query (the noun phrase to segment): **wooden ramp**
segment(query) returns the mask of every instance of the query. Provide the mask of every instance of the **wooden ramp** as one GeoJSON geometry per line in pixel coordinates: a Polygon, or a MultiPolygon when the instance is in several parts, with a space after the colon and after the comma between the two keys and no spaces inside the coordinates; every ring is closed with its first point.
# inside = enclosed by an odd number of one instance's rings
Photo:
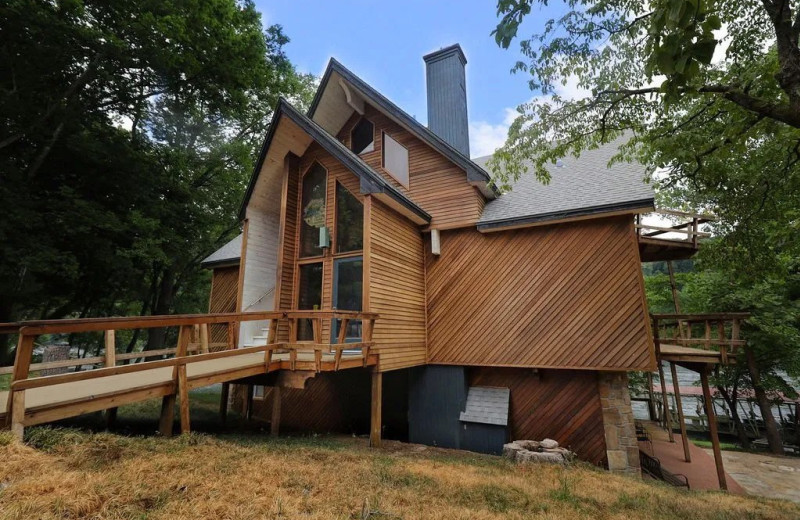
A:
{"type": "MultiPolygon", "coordinates": [[[[180,398],[181,432],[189,432],[188,392],[195,388],[221,383],[226,383],[278,371],[300,371],[312,373],[378,365],[378,354],[370,353],[372,325],[377,316],[369,313],[308,311],[294,311],[148,317],[30,322],[20,324],[18,344],[10,391],[0,393],[2,425],[10,426],[20,440],[25,427],[102,410],[114,412],[118,406],[161,397],[163,401],[160,431],[170,435],[176,398],[180,398]],[[105,331],[107,352],[99,360],[105,367],[63,374],[29,377],[34,339],[41,334],[105,331]],[[179,326],[178,346],[172,350],[174,357],[117,366],[113,345],[114,331],[122,329],[164,327],[179,326]],[[362,324],[362,343],[346,343],[342,337],[335,343],[321,343],[322,320],[342,320],[341,331],[346,330],[348,321],[357,320],[362,324]],[[268,320],[269,334],[265,345],[236,348],[236,334],[240,321],[268,320]],[[208,326],[212,324],[226,324],[229,331],[229,341],[224,350],[209,352],[208,326]],[[313,331],[313,341],[297,341],[300,320],[306,320],[307,329],[313,331]],[[277,342],[279,325],[283,321],[287,322],[286,341],[277,342]],[[193,339],[198,342],[190,349],[193,339]]],[[[85,358],[57,364],[81,366],[97,362],[95,358],[85,358]]],[[[144,355],[153,356],[152,352],[133,354],[140,358],[144,355]]]]}

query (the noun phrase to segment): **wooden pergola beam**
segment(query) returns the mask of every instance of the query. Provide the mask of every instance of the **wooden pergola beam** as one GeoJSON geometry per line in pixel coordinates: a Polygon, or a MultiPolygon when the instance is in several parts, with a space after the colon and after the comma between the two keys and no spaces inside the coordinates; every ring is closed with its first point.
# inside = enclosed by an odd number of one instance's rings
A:
{"type": "Polygon", "coordinates": [[[382,373],[378,371],[376,366],[372,373],[371,400],[371,417],[370,440],[370,447],[378,448],[381,446],[382,406],[382,373]]]}

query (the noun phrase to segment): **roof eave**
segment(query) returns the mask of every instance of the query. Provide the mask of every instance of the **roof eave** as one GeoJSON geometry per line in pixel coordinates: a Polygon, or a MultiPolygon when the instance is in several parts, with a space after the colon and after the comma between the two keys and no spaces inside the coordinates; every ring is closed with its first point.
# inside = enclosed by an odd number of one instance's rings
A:
{"type": "Polygon", "coordinates": [[[281,117],[286,116],[325,150],[361,179],[361,191],[365,194],[374,193],[385,194],[397,202],[399,206],[408,210],[408,214],[414,216],[413,220],[421,225],[429,223],[433,218],[426,212],[370,168],[367,164],[346,149],[336,140],[309,117],[303,115],[284,99],[281,98],[275,110],[268,132],[239,213],[240,219],[244,219],[249,201],[279,121],[281,117]]]}
{"type": "Polygon", "coordinates": [[[206,262],[201,262],[200,267],[204,269],[213,269],[225,267],[232,267],[240,265],[240,258],[237,257],[206,262]]]}
{"type": "Polygon", "coordinates": [[[546,224],[550,224],[582,218],[600,218],[608,214],[631,213],[638,213],[653,210],[655,205],[654,197],[623,202],[547,213],[535,215],[501,219],[490,221],[478,222],[477,229],[482,232],[499,231],[510,228],[516,228],[546,224]]]}
{"type": "Polygon", "coordinates": [[[334,58],[331,58],[319,86],[308,112],[308,117],[312,120],[331,75],[335,71],[369,98],[372,103],[392,117],[398,120],[407,128],[466,172],[468,182],[479,189],[484,196],[493,200],[498,194],[491,182],[491,177],[488,173],[441,138],[408,114],[348,69],[334,58]]]}

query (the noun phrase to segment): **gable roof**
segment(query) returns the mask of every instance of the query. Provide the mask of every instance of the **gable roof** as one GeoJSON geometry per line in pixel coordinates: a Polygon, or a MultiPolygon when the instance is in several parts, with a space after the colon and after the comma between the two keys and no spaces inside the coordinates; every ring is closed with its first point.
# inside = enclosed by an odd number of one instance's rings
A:
{"type": "Polygon", "coordinates": [[[301,113],[285,100],[281,98],[276,108],[258,160],[246,192],[240,211],[240,218],[244,219],[246,209],[256,184],[259,175],[282,117],[288,118],[330,154],[360,178],[360,186],[362,194],[375,194],[384,195],[388,200],[384,201],[406,210],[408,216],[418,224],[428,224],[431,220],[431,216],[388,182],[383,176],[373,170],[369,165],[311,119],[301,113]]]}
{"type": "Polygon", "coordinates": [[[243,234],[239,234],[238,236],[228,242],[216,251],[201,261],[201,267],[207,269],[218,267],[238,265],[240,260],[243,234]]]}
{"type": "MultiPolygon", "coordinates": [[[[354,88],[374,106],[466,172],[468,182],[476,186],[487,198],[494,199],[497,195],[489,175],[481,166],[462,154],[452,146],[400,108],[348,69],[335,59],[331,58],[327,68],[308,113],[309,118],[317,121],[318,110],[327,88],[331,80],[335,75],[344,80],[354,88]]],[[[339,130],[335,129],[333,133],[339,130]]]]}
{"type": "MultiPolygon", "coordinates": [[[[652,209],[654,205],[654,193],[651,185],[645,182],[645,168],[640,164],[619,162],[609,167],[608,162],[617,152],[621,141],[614,141],[593,150],[584,151],[579,158],[564,157],[558,166],[552,165],[547,168],[551,176],[550,184],[544,185],[531,173],[523,174],[512,186],[512,190],[487,203],[478,224],[478,230],[485,231],[513,226],[598,215],[615,212],[652,209]]],[[[486,164],[491,155],[475,159],[479,164],[486,164]]],[[[532,165],[528,163],[528,170],[532,171],[532,165]]]]}

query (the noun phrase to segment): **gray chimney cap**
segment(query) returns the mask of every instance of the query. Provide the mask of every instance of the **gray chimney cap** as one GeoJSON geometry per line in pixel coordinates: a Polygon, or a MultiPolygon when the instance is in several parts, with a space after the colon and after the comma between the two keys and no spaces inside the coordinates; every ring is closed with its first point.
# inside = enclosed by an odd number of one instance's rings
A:
{"type": "Polygon", "coordinates": [[[430,53],[424,56],[423,59],[426,63],[430,63],[448,57],[452,54],[457,53],[463,65],[467,65],[467,60],[463,51],[459,44],[454,44],[430,53]]]}

